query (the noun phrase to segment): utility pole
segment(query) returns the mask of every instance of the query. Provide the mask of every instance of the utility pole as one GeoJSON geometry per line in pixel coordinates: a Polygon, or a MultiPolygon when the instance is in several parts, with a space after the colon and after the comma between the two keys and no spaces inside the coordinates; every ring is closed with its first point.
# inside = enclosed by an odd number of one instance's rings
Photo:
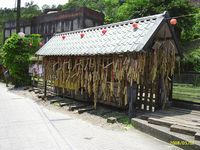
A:
{"type": "Polygon", "coordinates": [[[21,7],[20,9],[21,5],[21,0],[17,0],[17,12],[16,25],[16,33],[19,33],[20,31],[20,11],[21,7]]]}

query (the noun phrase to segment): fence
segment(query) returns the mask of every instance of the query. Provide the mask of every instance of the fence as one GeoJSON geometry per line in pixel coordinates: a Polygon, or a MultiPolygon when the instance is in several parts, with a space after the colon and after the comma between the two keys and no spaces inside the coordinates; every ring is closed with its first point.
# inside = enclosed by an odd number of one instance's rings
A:
{"type": "Polygon", "coordinates": [[[194,103],[200,103],[200,73],[182,73],[180,74],[175,74],[174,78],[173,89],[173,99],[176,100],[180,100],[189,102],[194,103]]]}

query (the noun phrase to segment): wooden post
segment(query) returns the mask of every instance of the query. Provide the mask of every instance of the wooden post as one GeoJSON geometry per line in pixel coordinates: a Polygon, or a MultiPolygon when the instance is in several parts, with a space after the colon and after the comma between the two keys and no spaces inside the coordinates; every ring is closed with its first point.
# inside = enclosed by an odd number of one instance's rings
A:
{"type": "Polygon", "coordinates": [[[173,75],[169,78],[171,79],[170,84],[170,90],[169,101],[172,101],[173,97],[173,82],[174,76],[173,75]]]}
{"type": "Polygon", "coordinates": [[[19,33],[20,31],[20,11],[21,7],[20,9],[21,5],[21,0],[17,0],[17,12],[16,25],[16,33],[19,33]]]}
{"type": "Polygon", "coordinates": [[[47,92],[47,82],[45,78],[44,85],[44,97],[48,96],[47,95],[46,90],[47,92]]]}
{"type": "Polygon", "coordinates": [[[156,109],[159,109],[157,110],[161,109],[162,105],[162,89],[161,91],[162,85],[162,79],[160,74],[158,82],[158,87],[157,91],[158,95],[156,99],[156,109]]]}
{"type": "Polygon", "coordinates": [[[127,84],[128,102],[129,107],[128,108],[128,115],[130,119],[136,116],[136,105],[137,91],[137,85],[134,81],[131,86],[128,82],[127,84]]]}
{"type": "Polygon", "coordinates": [[[46,75],[46,71],[44,61],[44,56],[42,59],[42,65],[44,69],[43,71],[45,72],[43,74],[44,78],[43,76],[44,84],[44,97],[48,96],[47,95],[47,86],[46,75]]]}
{"type": "Polygon", "coordinates": [[[39,56],[37,56],[37,75],[36,73],[37,77],[37,87],[39,84],[39,56]]]}

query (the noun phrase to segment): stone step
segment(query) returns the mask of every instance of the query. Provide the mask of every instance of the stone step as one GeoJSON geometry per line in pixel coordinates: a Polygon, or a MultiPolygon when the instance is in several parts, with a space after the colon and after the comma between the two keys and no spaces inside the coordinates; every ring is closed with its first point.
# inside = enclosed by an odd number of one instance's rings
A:
{"type": "Polygon", "coordinates": [[[36,96],[39,98],[43,98],[44,96],[44,94],[40,94],[36,96]]]}
{"type": "Polygon", "coordinates": [[[31,88],[29,87],[24,87],[23,90],[29,90],[31,88]]]}
{"type": "Polygon", "coordinates": [[[73,102],[68,102],[62,101],[60,102],[59,103],[60,107],[68,106],[73,104],[73,102]]]}
{"type": "Polygon", "coordinates": [[[148,123],[149,123],[162,126],[169,127],[174,124],[173,122],[159,119],[150,117],[149,119],[148,117],[148,123]]]}
{"type": "Polygon", "coordinates": [[[57,99],[51,99],[50,101],[50,105],[51,104],[58,102],[61,102],[63,100],[57,99]]]}
{"type": "Polygon", "coordinates": [[[40,91],[36,94],[43,94],[44,96],[44,92],[42,91],[40,91]]]}
{"type": "Polygon", "coordinates": [[[34,93],[37,94],[41,92],[40,90],[34,90],[34,93]]]}
{"type": "Polygon", "coordinates": [[[200,132],[197,132],[195,135],[195,140],[196,140],[200,141],[200,132]]]}
{"type": "Polygon", "coordinates": [[[33,90],[32,88],[27,91],[31,92],[33,91],[33,90]]]}
{"type": "Polygon", "coordinates": [[[71,111],[75,111],[73,110],[78,109],[89,106],[84,104],[83,104],[81,105],[73,105],[69,106],[68,110],[71,111]]]}
{"type": "Polygon", "coordinates": [[[78,113],[81,114],[85,112],[94,110],[94,108],[93,107],[89,107],[87,108],[82,108],[78,110],[78,113]]]}
{"type": "Polygon", "coordinates": [[[196,129],[187,127],[181,125],[177,125],[175,124],[170,127],[170,131],[171,131],[184,134],[188,135],[195,136],[195,135],[198,131],[196,129]]]}
{"type": "Polygon", "coordinates": [[[142,115],[138,117],[143,120],[148,120],[148,118],[152,116],[149,115],[142,115]]]}
{"type": "Polygon", "coordinates": [[[165,122],[167,121],[174,124],[182,124],[180,125],[184,124],[186,126],[197,128],[199,128],[200,131],[200,122],[197,120],[199,119],[192,116],[191,115],[186,117],[186,115],[182,116],[182,117],[178,115],[173,116],[167,115],[163,115],[159,113],[160,114],[154,113],[156,114],[148,114],[142,115],[141,114],[140,119],[147,120],[151,117],[151,118],[155,118],[160,120],[164,120],[165,122]]]}
{"type": "MultiPolygon", "coordinates": [[[[175,132],[171,132],[169,128],[169,127],[162,126],[153,124],[149,124],[148,121],[140,119],[141,118],[132,118],[132,120],[131,121],[135,129],[137,129],[148,134],[166,142],[171,143],[174,141],[177,141],[183,143],[191,143],[192,141],[192,144],[185,144],[175,145],[183,149],[188,150],[199,150],[200,148],[200,141],[196,140],[194,140],[194,136],[187,135],[175,132]]],[[[197,137],[195,138],[198,138],[198,134],[197,137]]]]}

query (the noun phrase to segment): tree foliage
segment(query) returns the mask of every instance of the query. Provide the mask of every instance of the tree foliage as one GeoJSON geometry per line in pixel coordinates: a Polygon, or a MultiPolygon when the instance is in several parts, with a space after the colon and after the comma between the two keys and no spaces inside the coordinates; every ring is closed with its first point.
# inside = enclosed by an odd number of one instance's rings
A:
{"type": "MultiPolygon", "coordinates": [[[[63,4],[63,9],[68,9],[72,7],[78,7],[76,6],[83,7],[89,7],[89,8],[97,10],[104,13],[106,19],[106,23],[109,23],[121,21],[130,19],[135,18],[162,13],[165,11],[168,11],[171,17],[181,16],[190,14],[197,13],[198,10],[187,0],[126,0],[122,1],[125,3],[120,3],[120,0],[71,0],[70,2],[64,5],[63,4]]],[[[178,24],[176,28],[175,27],[176,31],[178,37],[183,41],[191,40],[195,38],[194,35],[194,30],[191,30],[196,23],[195,17],[194,16],[190,16],[188,17],[181,17],[176,20],[178,20],[178,24]]]]}
{"type": "Polygon", "coordinates": [[[39,43],[41,40],[39,35],[30,35],[25,37],[21,37],[17,34],[13,34],[10,38],[7,39],[2,49],[3,51],[3,62],[5,66],[9,69],[10,73],[13,78],[13,81],[14,85],[19,86],[28,84],[30,80],[28,79],[29,75],[28,74],[29,60],[32,55],[39,49],[39,43]]]}
{"type": "MultiPolygon", "coordinates": [[[[117,14],[117,18],[121,20],[125,20],[127,18],[136,18],[138,17],[151,15],[164,12],[164,11],[168,11],[171,17],[181,16],[190,14],[197,13],[197,9],[187,0],[137,0],[131,1],[133,0],[127,0],[125,4],[120,7],[117,14]]],[[[175,29],[178,37],[181,38],[182,41],[191,40],[193,37],[191,30],[195,23],[195,20],[193,16],[188,16],[190,17],[183,17],[177,18],[178,23],[175,29]]]]}
{"type": "Polygon", "coordinates": [[[182,66],[181,69],[183,70],[180,70],[184,72],[187,71],[191,71],[200,72],[200,48],[192,50],[189,52],[184,54],[184,56],[182,60],[181,61],[182,66]]]}
{"type": "Polygon", "coordinates": [[[31,18],[35,16],[37,16],[41,14],[41,11],[38,5],[34,4],[34,2],[32,1],[28,2],[25,3],[25,8],[24,6],[21,10],[21,18],[24,19],[31,18]]]}
{"type": "MultiPolygon", "coordinates": [[[[16,10],[14,7],[13,9],[7,8],[0,8],[0,17],[1,15],[0,24],[0,48],[3,44],[3,26],[5,22],[10,21],[14,21],[16,18],[16,10]]],[[[41,11],[38,5],[34,4],[34,3],[32,0],[31,2],[27,2],[24,7],[21,8],[21,18],[23,19],[27,19],[38,15],[41,14],[41,11]]]]}
{"type": "MultiPolygon", "coordinates": [[[[103,13],[105,14],[105,24],[110,23],[136,18],[144,16],[153,15],[159,13],[163,13],[164,11],[168,11],[171,17],[183,16],[178,18],[177,19],[178,23],[175,29],[177,35],[182,42],[190,41],[194,39],[200,38],[200,8],[193,5],[187,0],[70,0],[69,2],[63,5],[58,5],[57,8],[64,10],[69,9],[73,7],[87,7],[103,13]],[[189,15],[191,14],[197,14],[195,15],[189,15]]],[[[22,19],[30,18],[38,15],[42,13],[44,9],[51,8],[55,8],[55,6],[48,5],[44,5],[41,10],[36,4],[32,3],[34,2],[29,2],[22,8],[21,13],[22,19]]],[[[2,41],[3,34],[3,23],[10,20],[14,20],[16,16],[16,10],[14,9],[0,8],[0,17],[1,15],[0,24],[0,48],[3,43],[2,41]]],[[[185,60],[191,58],[186,62],[190,62],[193,56],[195,57],[197,53],[195,53],[192,55],[188,53],[185,53],[185,60]]],[[[0,60],[1,62],[1,55],[0,60]]]]}

